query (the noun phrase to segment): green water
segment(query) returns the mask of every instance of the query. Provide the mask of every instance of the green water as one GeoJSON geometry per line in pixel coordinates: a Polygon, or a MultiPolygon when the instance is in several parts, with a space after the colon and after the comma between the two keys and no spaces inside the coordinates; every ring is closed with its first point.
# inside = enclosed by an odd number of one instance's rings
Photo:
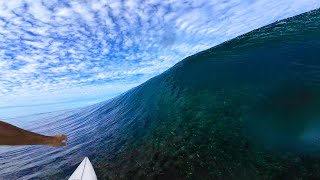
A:
{"type": "Polygon", "coordinates": [[[124,117],[131,116],[125,124],[120,128],[119,139],[122,147],[109,162],[107,166],[98,159],[98,174],[111,178],[135,179],[146,178],[166,179],[171,178],[188,179],[299,179],[320,178],[320,53],[320,11],[316,10],[296,17],[281,21],[254,31],[195,55],[189,57],[161,75],[134,89],[121,97],[127,109],[120,112],[124,117]]]}

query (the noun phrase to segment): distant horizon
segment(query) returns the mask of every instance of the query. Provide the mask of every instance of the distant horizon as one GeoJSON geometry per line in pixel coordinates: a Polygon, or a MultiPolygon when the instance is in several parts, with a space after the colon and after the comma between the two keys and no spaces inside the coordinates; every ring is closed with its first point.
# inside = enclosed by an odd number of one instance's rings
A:
{"type": "MultiPolygon", "coordinates": [[[[66,111],[70,110],[84,107],[96,104],[103,101],[95,100],[97,101],[88,101],[85,100],[81,101],[74,101],[60,102],[43,104],[39,104],[20,106],[4,107],[0,107],[0,119],[6,119],[22,117],[27,116],[40,114],[44,113],[48,113],[60,111],[66,111]],[[24,113],[20,114],[16,113],[16,112],[24,109],[24,113]],[[74,105],[76,104],[75,103],[81,103],[79,104],[74,105]],[[7,117],[6,114],[10,114],[7,117]]],[[[111,97],[105,100],[111,99],[114,97],[111,97]]],[[[116,97],[116,96],[117,95],[113,96],[116,97]]]]}
{"type": "Polygon", "coordinates": [[[0,2],[0,36],[4,37],[0,39],[0,118],[10,118],[83,107],[107,100],[127,91],[160,74],[188,56],[192,55],[269,24],[316,9],[320,7],[320,1],[308,0],[302,2],[298,0],[287,1],[283,0],[270,2],[266,0],[236,2],[231,0],[223,3],[217,2],[196,1],[185,4],[180,2],[149,2],[140,7],[136,1],[106,3],[99,1],[84,3],[75,0],[70,2],[60,1],[47,3],[30,1],[0,2]]]}
{"type": "Polygon", "coordinates": [[[87,99],[70,101],[41,104],[34,104],[18,106],[4,107],[0,107],[0,120],[3,119],[8,119],[35,115],[44,113],[48,113],[62,111],[66,111],[75,109],[82,108],[96,104],[106,101],[107,101],[116,97],[125,92],[122,92],[115,94],[108,97],[102,97],[90,98],[89,101],[87,99]],[[24,113],[16,113],[24,109],[24,113]],[[8,115],[9,113],[9,116],[5,116],[8,115]]]}

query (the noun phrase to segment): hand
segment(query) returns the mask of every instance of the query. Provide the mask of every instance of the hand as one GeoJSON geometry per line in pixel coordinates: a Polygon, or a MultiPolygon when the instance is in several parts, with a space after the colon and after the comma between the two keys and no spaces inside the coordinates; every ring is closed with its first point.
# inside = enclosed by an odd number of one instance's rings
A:
{"type": "Polygon", "coordinates": [[[68,140],[67,136],[60,134],[58,135],[57,135],[49,137],[49,140],[47,145],[52,146],[64,146],[66,145],[66,141],[68,140]]]}

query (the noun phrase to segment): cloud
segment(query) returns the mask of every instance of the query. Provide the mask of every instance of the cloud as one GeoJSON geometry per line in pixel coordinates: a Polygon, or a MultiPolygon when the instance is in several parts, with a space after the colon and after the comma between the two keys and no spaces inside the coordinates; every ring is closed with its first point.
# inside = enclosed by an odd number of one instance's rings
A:
{"type": "Polygon", "coordinates": [[[136,0],[119,1],[99,0],[84,1],[80,0],[55,0],[49,1],[37,0],[0,1],[0,107],[9,107],[60,102],[64,99],[75,100],[95,98],[99,96],[102,100],[111,97],[110,92],[114,95],[129,89],[164,71],[186,57],[242,34],[270,23],[320,7],[320,0],[279,0],[275,1],[265,0],[230,0],[222,1],[214,0],[209,2],[204,0],[168,1],[153,0],[148,1],[136,0]]]}

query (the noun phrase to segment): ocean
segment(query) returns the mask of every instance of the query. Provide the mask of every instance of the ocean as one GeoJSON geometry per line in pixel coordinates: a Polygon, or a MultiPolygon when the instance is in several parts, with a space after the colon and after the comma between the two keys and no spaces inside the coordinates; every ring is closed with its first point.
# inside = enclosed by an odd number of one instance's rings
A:
{"type": "Polygon", "coordinates": [[[46,114],[29,117],[28,123],[20,124],[23,128],[46,134],[64,133],[69,137],[68,145],[64,147],[31,146],[11,147],[0,147],[0,179],[67,179],[86,155],[90,158],[99,179],[303,179],[320,178],[320,10],[318,9],[268,25],[186,58],[165,72],[113,99],[87,107],[56,114],[46,114]]]}

